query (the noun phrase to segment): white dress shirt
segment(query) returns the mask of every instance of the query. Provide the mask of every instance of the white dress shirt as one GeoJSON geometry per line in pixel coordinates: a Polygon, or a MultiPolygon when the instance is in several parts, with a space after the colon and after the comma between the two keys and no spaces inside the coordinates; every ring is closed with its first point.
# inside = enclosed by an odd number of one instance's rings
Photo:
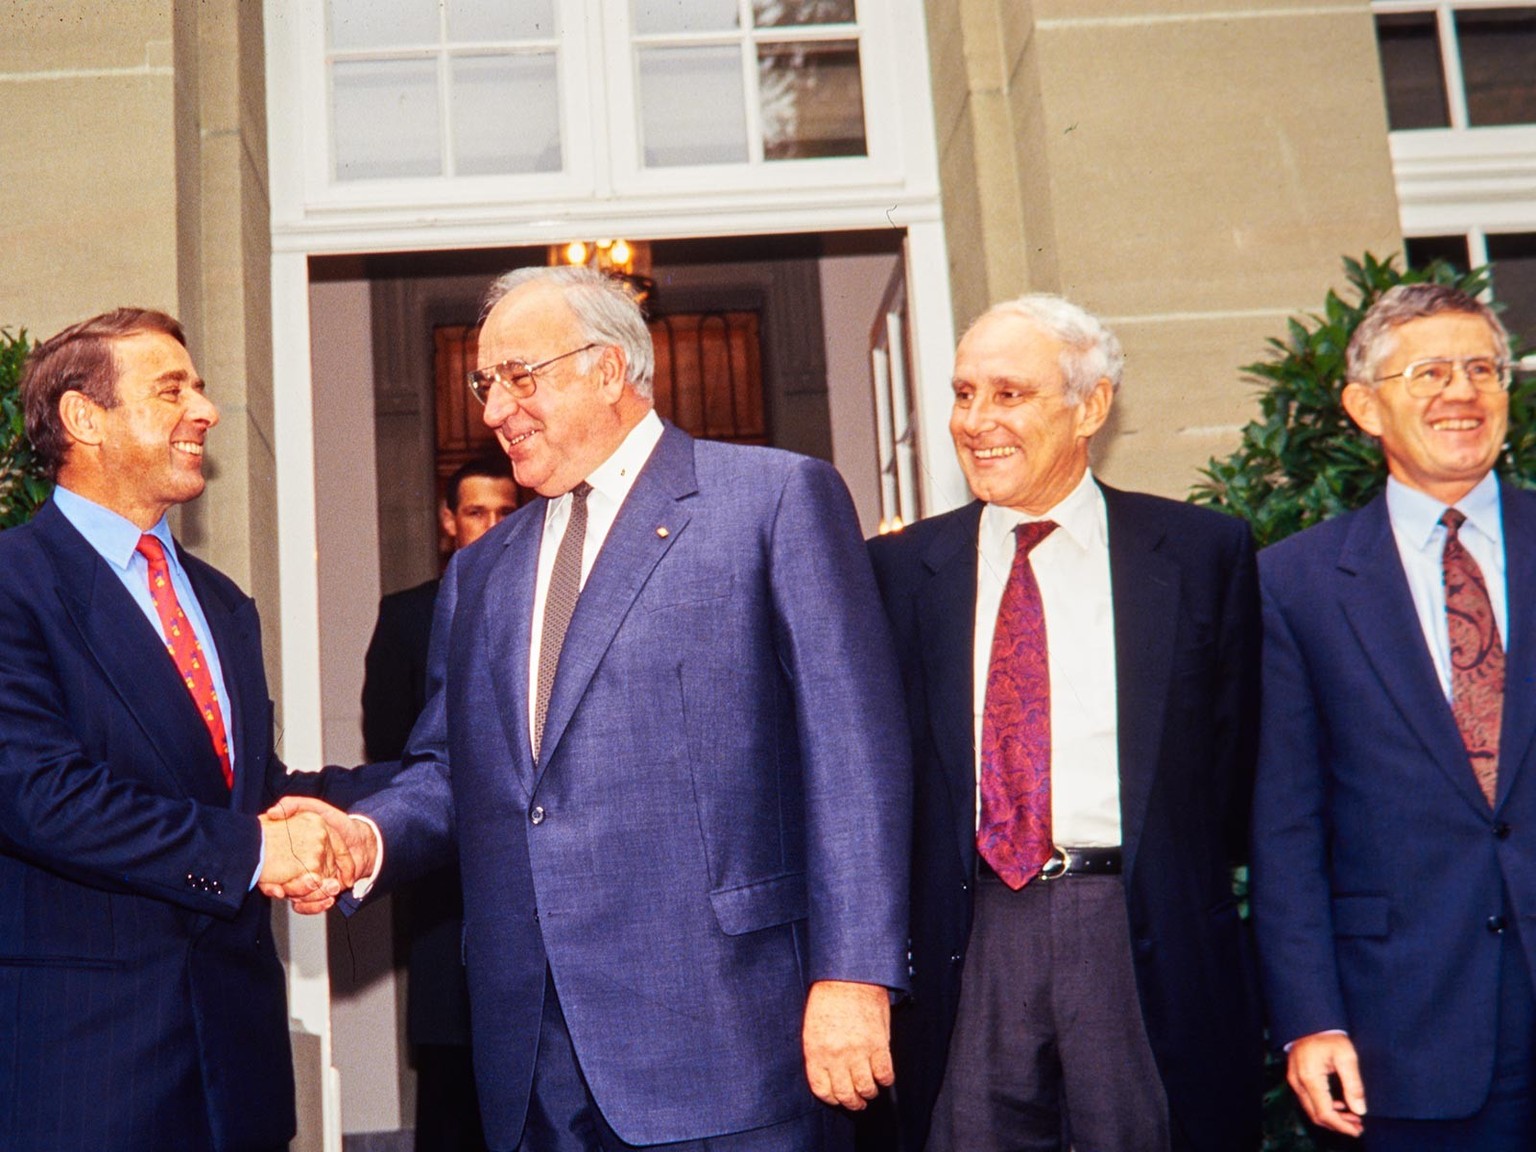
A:
{"type": "MultiPolygon", "coordinates": [[[[587,522],[580,577],[583,588],[597,557],[638,474],[652,454],[664,431],[660,418],[651,410],[630,431],[613,454],[585,479],[592,489],[587,498],[587,522]]],[[[539,667],[545,606],[556,556],[570,517],[572,497],[567,493],[548,501],[537,569],[530,649],[528,709],[530,738],[533,730],[539,667]]]]}
{"type": "Polygon", "coordinates": [[[1053,840],[1059,845],[1100,846],[1121,844],[1116,671],[1107,520],[1103,494],[1088,471],[1077,486],[1056,506],[1038,518],[989,503],[982,511],[978,541],[978,577],[974,645],[974,727],[979,811],[980,750],[988,671],[996,620],[1016,550],[1015,526],[1031,519],[1053,520],[1060,526],[1030,552],[1045,617],[1051,697],[1051,767],[1053,840]]]}
{"type": "MultiPolygon", "coordinates": [[[[1447,698],[1451,697],[1452,681],[1450,647],[1443,578],[1443,550],[1447,532],[1439,522],[1447,506],[1434,498],[1389,478],[1386,491],[1387,506],[1392,529],[1424,638],[1447,698]]],[[[1454,505],[1468,518],[1459,531],[1459,539],[1483,572],[1501,641],[1507,646],[1508,629],[1504,542],[1499,489],[1496,477],[1491,473],[1454,505]]]]}

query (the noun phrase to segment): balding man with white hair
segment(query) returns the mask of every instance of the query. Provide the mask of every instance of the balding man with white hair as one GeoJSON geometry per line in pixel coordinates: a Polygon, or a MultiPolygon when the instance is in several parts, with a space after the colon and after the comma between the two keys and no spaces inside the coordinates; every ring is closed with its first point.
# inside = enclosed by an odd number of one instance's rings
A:
{"type": "Polygon", "coordinates": [[[1092,316],[1057,296],[1032,295],[992,307],[963,336],[956,355],[950,432],[976,502],[871,543],[877,578],[898,639],[913,739],[915,793],[911,912],[913,993],[893,1019],[899,1108],[907,1152],[1042,1149],[1233,1152],[1258,1146],[1261,1044],[1250,944],[1232,893],[1232,867],[1241,854],[1252,778],[1259,625],[1253,544],[1245,524],[1204,509],[1102,485],[1089,470],[1089,443],[1108,418],[1125,360],[1117,338],[1092,316]]]}

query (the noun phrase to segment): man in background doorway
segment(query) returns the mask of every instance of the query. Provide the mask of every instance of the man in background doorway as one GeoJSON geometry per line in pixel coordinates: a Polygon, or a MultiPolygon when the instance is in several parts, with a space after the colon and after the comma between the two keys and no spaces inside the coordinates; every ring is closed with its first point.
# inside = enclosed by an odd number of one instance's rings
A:
{"type": "MultiPolygon", "coordinates": [[[[396,938],[408,947],[407,1034],[417,1075],[416,1152],[482,1152],[485,1148],[471,1058],[468,988],[461,957],[462,893],[457,865],[451,865],[396,893],[396,938]]],[[[366,657],[362,701],[365,747],[370,762],[398,761],[426,697],[426,669],[432,618],[440,581],[436,578],[383,598],[366,657]]],[[[469,460],[451,475],[439,513],[440,527],[455,551],[469,546],[517,508],[516,489],[505,456],[469,460]]]]}

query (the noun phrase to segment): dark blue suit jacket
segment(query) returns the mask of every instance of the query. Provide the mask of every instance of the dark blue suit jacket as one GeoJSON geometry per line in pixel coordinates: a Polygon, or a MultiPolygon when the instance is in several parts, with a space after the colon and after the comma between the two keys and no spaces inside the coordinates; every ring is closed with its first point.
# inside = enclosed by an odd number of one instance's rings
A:
{"type": "Polygon", "coordinates": [[[236,778],[233,796],[225,790],[208,732],[154,629],[109,567],[50,501],[29,524],[0,533],[0,1147],[15,1152],[86,1148],[149,1152],[213,1144],[219,1151],[284,1145],[296,1128],[284,974],[272,942],[267,899],[248,889],[260,855],[259,813],[283,790],[320,791],[318,776],[289,777],[273,753],[273,712],[266,688],[256,605],[227,578],[190,555],[180,553],[217,647],[230,700],[236,778]]]}
{"type": "Polygon", "coordinates": [[[907,742],[892,648],[846,490],[830,465],[787,453],[696,441],[669,425],[622,507],[580,597],[564,643],[538,763],[531,761],[527,703],[532,604],[545,501],[535,500],[452,560],[439,594],[432,653],[433,692],[396,785],[361,806],[384,831],[384,878],[412,875],[440,861],[456,839],[462,868],[476,1068],[487,1138],[494,1146],[516,1143],[527,1109],[547,970],[552,973],[582,1068],[604,1117],[625,1141],[644,1144],[696,1139],[782,1121],[818,1107],[806,1086],[800,1033],[808,983],[827,978],[905,987],[907,836],[911,798],[907,742]]]}
{"type": "MultiPolygon", "coordinates": [[[[1184,504],[1102,486],[1107,510],[1117,678],[1118,748],[1127,910],[1143,1018],[1169,1101],[1177,1148],[1233,1152],[1258,1145],[1262,1044],[1251,945],[1232,896],[1231,869],[1243,853],[1251,785],[1257,689],[1258,606],[1251,536],[1242,522],[1184,504]]],[[[973,650],[980,502],[869,542],[877,579],[895,629],[912,727],[916,802],[912,886],[913,996],[896,1010],[897,1099],[908,1150],[922,1149],[944,1070],[970,932],[976,849],[973,650]]]]}
{"type": "Polygon", "coordinates": [[[1265,616],[1264,717],[1254,820],[1254,906],[1274,1041],[1281,1043],[1325,1029],[1348,1029],[1357,1049],[1371,1112],[1389,1117],[1446,1118],[1468,1115],[1480,1106],[1490,1086],[1494,1058],[1500,936],[1490,931],[1489,919],[1504,913],[1506,891],[1518,919],[1528,960],[1536,953],[1536,608],[1536,494],[1501,488],[1508,605],[1506,685],[1496,810],[1491,810],[1480,791],[1423,638],[1383,499],[1268,548],[1260,557],[1265,616]]]}

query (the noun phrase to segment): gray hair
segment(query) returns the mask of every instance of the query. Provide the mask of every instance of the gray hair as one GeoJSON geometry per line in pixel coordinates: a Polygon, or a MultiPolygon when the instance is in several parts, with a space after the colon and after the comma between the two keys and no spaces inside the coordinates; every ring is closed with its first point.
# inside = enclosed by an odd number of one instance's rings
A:
{"type": "Polygon", "coordinates": [[[1016,316],[1037,325],[1064,345],[1059,362],[1064,382],[1065,401],[1070,406],[1076,406],[1086,399],[1100,379],[1109,379],[1114,393],[1120,390],[1124,365],[1124,353],[1120,341],[1101,321],[1083,309],[1059,296],[1045,293],[1033,293],[995,304],[973,322],[966,334],[983,321],[997,316],[1016,316]]]}
{"type": "MultiPolygon", "coordinates": [[[[627,381],[637,394],[648,400],[652,398],[655,363],[654,348],[639,305],[623,281],[593,269],[579,266],[536,266],[516,269],[499,277],[488,290],[481,313],[481,322],[504,297],[526,284],[546,284],[558,289],[575,317],[585,341],[618,348],[625,356],[627,381]]],[[[596,357],[596,349],[579,357],[582,372],[590,369],[596,357]]]]}
{"type": "Polygon", "coordinates": [[[1395,345],[1397,329],[1414,320],[1439,314],[1465,314],[1480,317],[1488,324],[1496,339],[1499,359],[1509,358],[1509,336],[1497,315],[1489,306],[1463,290],[1443,283],[1398,284],[1384,292],[1370,308],[1353,333],[1346,352],[1346,380],[1374,386],[1377,368],[1391,353],[1395,345]]]}

